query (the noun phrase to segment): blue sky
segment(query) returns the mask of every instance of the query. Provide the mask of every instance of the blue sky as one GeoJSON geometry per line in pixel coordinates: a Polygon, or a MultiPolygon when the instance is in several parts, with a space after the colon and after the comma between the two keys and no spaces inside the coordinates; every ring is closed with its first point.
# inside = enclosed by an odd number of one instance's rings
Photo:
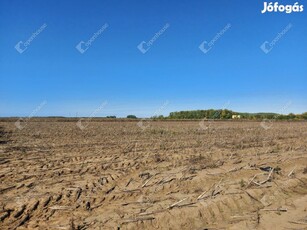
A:
{"type": "MultiPolygon", "coordinates": [[[[257,0],[209,0],[129,1],[103,0],[99,1],[19,0],[1,0],[0,8],[0,116],[27,116],[34,112],[36,116],[58,115],[65,116],[90,116],[96,110],[95,116],[115,115],[122,116],[133,114],[142,117],[151,116],[157,112],[166,115],[172,111],[196,109],[225,108],[245,112],[266,112],[299,113],[307,111],[307,41],[306,12],[289,14],[281,13],[260,14],[263,7],[263,1],[257,0]],[[81,41],[87,42],[106,22],[108,27],[97,37],[83,54],[76,49],[76,45],[81,41]],[[278,40],[271,51],[266,54],[259,47],[266,41],[270,42],[291,23],[292,27],[278,40]],[[48,25],[30,43],[25,51],[20,54],[14,47],[20,41],[25,42],[44,24],[48,25]],[[198,48],[203,41],[210,42],[228,23],[232,26],[215,41],[209,52],[205,53],[198,48]],[[142,41],[149,42],[168,22],[169,26],[155,41],[144,55],[137,47],[142,41]],[[36,111],[43,101],[47,102],[42,108],[36,111]],[[97,111],[103,102],[107,102],[106,106],[97,111]]],[[[277,1],[281,4],[293,4],[295,1],[277,1]]],[[[301,5],[307,1],[300,1],[301,5]]]]}

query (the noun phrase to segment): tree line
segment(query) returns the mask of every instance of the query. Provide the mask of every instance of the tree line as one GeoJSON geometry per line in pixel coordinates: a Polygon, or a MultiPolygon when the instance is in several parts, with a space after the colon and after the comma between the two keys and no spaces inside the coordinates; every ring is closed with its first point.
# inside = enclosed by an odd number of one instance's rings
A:
{"type": "Polygon", "coordinates": [[[210,109],[208,110],[199,110],[185,111],[171,112],[168,117],[159,116],[153,117],[151,118],[158,119],[232,119],[233,115],[239,115],[241,120],[242,119],[249,119],[254,120],[265,119],[288,120],[306,120],[307,118],[307,112],[300,114],[289,113],[288,115],[275,113],[248,113],[236,112],[231,110],[225,109],[217,109],[219,110],[210,109]]]}

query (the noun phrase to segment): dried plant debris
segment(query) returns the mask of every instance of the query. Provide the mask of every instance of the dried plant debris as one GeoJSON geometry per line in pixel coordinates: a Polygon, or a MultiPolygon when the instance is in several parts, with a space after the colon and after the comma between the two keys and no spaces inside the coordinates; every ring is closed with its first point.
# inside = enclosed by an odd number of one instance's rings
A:
{"type": "Polygon", "coordinates": [[[78,129],[75,120],[55,121],[50,118],[48,122],[36,120],[21,131],[16,129],[13,121],[0,121],[0,229],[195,229],[273,229],[277,228],[296,229],[304,229],[307,225],[306,213],[307,195],[307,122],[274,122],[274,129],[263,129],[258,122],[212,122],[209,130],[202,130],[198,121],[152,121],[149,127],[144,131],[134,122],[114,121],[110,122],[95,120],[83,130],[78,129]]]}

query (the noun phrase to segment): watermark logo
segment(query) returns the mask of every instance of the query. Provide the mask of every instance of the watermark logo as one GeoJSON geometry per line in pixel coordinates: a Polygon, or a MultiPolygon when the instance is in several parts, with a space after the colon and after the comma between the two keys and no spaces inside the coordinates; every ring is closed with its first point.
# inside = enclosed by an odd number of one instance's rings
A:
{"type": "Polygon", "coordinates": [[[266,41],[261,44],[260,48],[265,54],[268,54],[273,48],[280,39],[292,28],[292,24],[290,22],[281,32],[277,34],[275,38],[270,42],[266,41]]]}
{"type": "Polygon", "coordinates": [[[206,117],[202,119],[199,123],[199,125],[202,130],[206,130],[210,128],[214,121],[214,119],[219,118],[223,110],[225,110],[230,103],[229,101],[222,106],[222,110],[221,111],[217,110],[213,115],[211,119],[207,119],[206,117]]]}
{"type": "Polygon", "coordinates": [[[28,47],[24,45],[25,44],[21,41],[19,41],[15,46],[15,48],[20,54],[24,52],[28,47]]]}
{"type": "Polygon", "coordinates": [[[144,119],[144,118],[140,120],[137,124],[137,126],[143,130],[143,131],[150,126],[150,120],[148,119],[144,119]]]}
{"type": "Polygon", "coordinates": [[[163,28],[161,29],[156,33],[155,34],[148,42],[143,41],[139,43],[139,45],[137,47],[141,53],[145,54],[151,47],[160,36],[171,26],[169,25],[171,24],[167,23],[163,26],[163,28]]]}
{"type": "Polygon", "coordinates": [[[85,42],[82,40],[76,45],[76,49],[82,54],[86,52],[95,40],[110,26],[106,23],[104,25],[100,27],[98,31],[95,32],[89,40],[85,42]]]}
{"type": "Polygon", "coordinates": [[[273,125],[273,119],[268,119],[266,118],[262,120],[260,124],[262,128],[264,128],[266,130],[270,129],[273,125]]]}
{"type": "Polygon", "coordinates": [[[304,8],[304,6],[303,5],[299,5],[299,4],[297,1],[295,4],[291,5],[283,5],[276,2],[273,5],[273,2],[267,3],[269,2],[264,2],[263,10],[261,10],[262,15],[263,14],[267,12],[284,12],[288,14],[292,13],[293,12],[303,12],[304,8]]]}
{"type": "MultiPolygon", "coordinates": [[[[143,130],[143,131],[149,127],[151,122],[153,119],[151,118],[149,119],[141,119],[141,120],[137,122],[137,126],[143,130]]],[[[165,101],[162,106],[159,107],[158,110],[155,111],[151,117],[156,117],[160,115],[161,113],[169,103],[169,101],[165,101]]]]}
{"type": "Polygon", "coordinates": [[[47,25],[45,22],[40,28],[33,33],[32,34],[25,42],[21,41],[20,41],[15,45],[15,49],[21,54],[28,49],[28,48],[33,41],[47,26],[47,25]]]}
{"type": "Polygon", "coordinates": [[[270,43],[267,41],[265,41],[260,47],[264,53],[265,51],[266,55],[268,53],[271,51],[272,47],[270,47],[270,43]]]}
{"type": "Polygon", "coordinates": [[[266,130],[267,130],[273,127],[273,121],[277,119],[280,115],[280,114],[284,113],[286,109],[288,109],[292,103],[291,101],[290,101],[286,103],[279,111],[272,119],[268,119],[266,118],[261,121],[260,126],[266,130]]]}
{"type": "Polygon", "coordinates": [[[81,118],[77,121],[76,126],[82,130],[84,130],[89,124],[89,123],[93,118],[94,117],[102,110],[103,110],[108,103],[109,102],[105,101],[91,113],[89,117],[85,118],[81,118]]]}
{"type": "Polygon", "coordinates": [[[15,123],[15,127],[19,129],[20,130],[21,130],[26,127],[28,121],[43,108],[43,105],[44,107],[47,103],[47,101],[44,101],[38,106],[25,118],[20,117],[15,123]]]}
{"type": "Polygon", "coordinates": [[[208,42],[207,41],[203,41],[200,45],[199,48],[202,52],[206,54],[206,53],[210,51],[212,47],[208,45],[208,42]]]}
{"type": "Polygon", "coordinates": [[[218,40],[231,28],[231,24],[229,22],[225,27],[216,34],[213,39],[209,42],[205,40],[199,45],[199,49],[205,54],[209,52],[218,40]]]}
{"type": "Polygon", "coordinates": [[[199,123],[199,125],[202,130],[206,130],[210,128],[214,120],[215,119],[209,119],[203,118],[199,123]]]}

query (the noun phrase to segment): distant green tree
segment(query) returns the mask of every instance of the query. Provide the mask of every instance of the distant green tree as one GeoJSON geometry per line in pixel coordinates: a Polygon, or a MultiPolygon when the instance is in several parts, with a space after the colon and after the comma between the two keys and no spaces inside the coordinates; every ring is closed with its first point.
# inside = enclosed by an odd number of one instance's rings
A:
{"type": "Polygon", "coordinates": [[[288,119],[295,119],[296,117],[296,115],[292,113],[289,113],[288,115],[288,119]]]}
{"type": "Polygon", "coordinates": [[[307,112],[303,113],[301,115],[302,120],[303,119],[307,119],[307,112]]]}
{"type": "Polygon", "coordinates": [[[160,120],[164,119],[164,116],[162,115],[158,115],[160,116],[154,115],[156,116],[152,116],[151,119],[156,120],[160,120]]]}
{"type": "Polygon", "coordinates": [[[136,119],[138,118],[134,115],[128,115],[127,118],[132,119],[136,119]]]}

